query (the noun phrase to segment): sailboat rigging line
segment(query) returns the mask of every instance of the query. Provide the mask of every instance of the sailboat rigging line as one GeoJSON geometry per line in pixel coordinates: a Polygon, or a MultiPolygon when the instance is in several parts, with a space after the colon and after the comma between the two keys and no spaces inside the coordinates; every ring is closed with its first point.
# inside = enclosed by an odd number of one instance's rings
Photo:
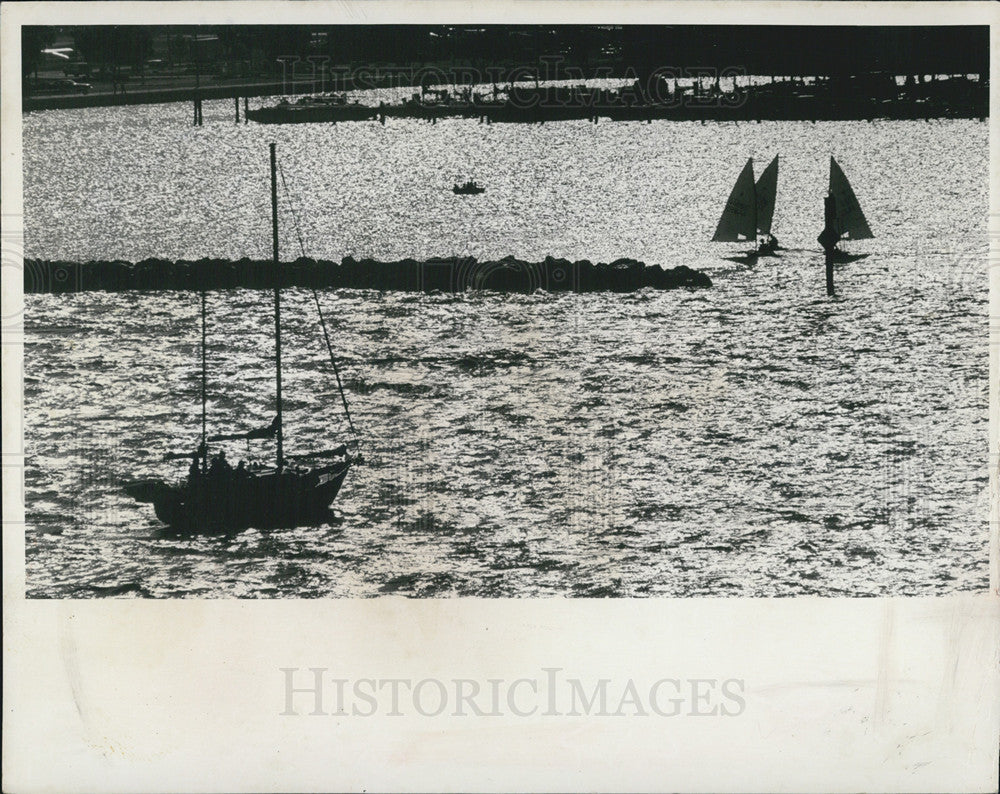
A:
{"type": "Polygon", "coordinates": [[[335,376],[347,420],[352,434],[357,444],[359,437],[353,423],[340,376],[339,371],[328,334],[327,329],[316,290],[312,288],[312,293],[315,301],[324,337],[330,357],[331,363],[335,376]]]}
{"type": "Polygon", "coordinates": [[[284,467],[283,450],[283,414],[281,364],[281,342],[280,299],[281,277],[279,255],[278,214],[276,174],[276,144],[272,142],[270,146],[271,199],[272,211],[272,236],[274,283],[274,302],[276,397],[277,429],[276,434],[276,469],[280,473],[284,467]]]}
{"type": "Polygon", "coordinates": [[[300,249],[301,256],[305,257],[305,253],[303,239],[294,206],[293,206],[290,193],[288,189],[283,169],[279,162],[278,168],[286,198],[292,217],[300,249]]]}
{"type": "MultiPolygon", "coordinates": [[[[353,423],[338,367],[329,337],[327,328],[316,289],[312,287],[311,291],[313,296],[331,363],[349,427],[356,444],[359,442],[359,436],[353,423]]],[[[289,207],[300,248],[301,256],[305,258],[305,252],[303,239],[297,216],[285,178],[284,172],[279,162],[278,169],[287,202],[289,207]]]]}
{"type": "Polygon", "coordinates": [[[207,465],[207,378],[206,355],[206,291],[202,288],[201,295],[201,355],[201,400],[202,404],[201,429],[201,445],[199,451],[201,455],[201,467],[204,472],[207,465]]]}

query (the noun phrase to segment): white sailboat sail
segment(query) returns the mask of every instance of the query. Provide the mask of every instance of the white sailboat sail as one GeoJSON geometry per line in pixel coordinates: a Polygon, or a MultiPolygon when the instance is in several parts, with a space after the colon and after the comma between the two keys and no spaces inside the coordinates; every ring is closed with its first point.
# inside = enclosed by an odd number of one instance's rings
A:
{"type": "Polygon", "coordinates": [[[757,230],[757,201],[752,162],[752,158],[747,161],[727,201],[712,240],[714,242],[735,242],[741,239],[755,239],[757,230]]]}
{"type": "Polygon", "coordinates": [[[835,199],[836,209],[836,232],[839,237],[844,237],[853,240],[874,238],[856,197],[844,173],[833,157],[831,157],[830,166],[830,174],[829,193],[835,199]]]}
{"type": "Polygon", "coordinates": [[[771,227],[775,208],[778,172],[778,156],[775,156],[756,182],[756,200],[757,232],[762,235],[770,235],[771,227]]]}

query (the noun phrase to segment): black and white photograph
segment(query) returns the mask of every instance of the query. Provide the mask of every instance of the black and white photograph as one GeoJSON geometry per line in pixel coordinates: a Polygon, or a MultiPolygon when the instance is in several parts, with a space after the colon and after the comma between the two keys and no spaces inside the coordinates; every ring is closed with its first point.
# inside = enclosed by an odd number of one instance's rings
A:
{"type": "Polygon", "coordinates": [[[477,597],[908,596],[983,590],[988,586],[987,315],[989,47],[987,26],[872,27],[528,25],[50,26],[22,29],[24,193],[24,467],[27,594],[32,597],[477,597]]]}
{"type": "Polygon", "coordinates": [[[996,791],[1000,717],[998,428],[1000,239],[993,110],[998,14],[990,3],[718,2],[87,2],[2,4],[3,199],[4,791],[996,791]]]}

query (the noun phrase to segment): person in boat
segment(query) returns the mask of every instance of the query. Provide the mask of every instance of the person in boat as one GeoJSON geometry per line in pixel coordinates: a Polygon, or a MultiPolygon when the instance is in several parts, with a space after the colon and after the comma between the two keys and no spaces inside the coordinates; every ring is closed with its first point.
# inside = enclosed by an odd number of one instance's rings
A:
{"type": "Polygon", "coordinates": [[[191,456],[192,460],[191,465],[189,468],[189,480],[192,482],[200,476],[201,472],[200,460],[201,458],[201,454],[200,450],[195,452],[191,456]]]}
{"type": "Polygon", "coordinates": [[[832,256],[841,252],[838,246],[840,236],[836,230],[837,208],[835,196],[827,194],[824,199],[824,204],[825,226],[818,239],[828,256],[832,256]]]}
{"type": "Polygon", "coordinates": [[[773,253],[778,248],[778,241],[776,237],[770,233],[762,237],[758,245],[758,253],[767,254],[773,253]]]}
{"type": "Polygon", "coordinates": [[[218,455],[214,457],[209,471],[209,475],[215,477],[227,477],[232,475],[233,471],[231,466],[226,459],[224,451],[220,451],[218,455]]]}
{"type": "Polygon", "coordinates": [[[237,478],[244,478],[248,476],[248,472],[246,466],[246,460],[240,460],[236,469],[235,474],[237,478]]]}

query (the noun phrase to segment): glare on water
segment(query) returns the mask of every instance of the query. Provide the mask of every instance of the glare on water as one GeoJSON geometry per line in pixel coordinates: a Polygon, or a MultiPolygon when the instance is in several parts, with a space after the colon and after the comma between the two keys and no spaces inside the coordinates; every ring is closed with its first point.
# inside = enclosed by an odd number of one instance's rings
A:
{"type": "MultiPolygon", "coordinates": [[[[270,242],[266,142],[275,138],[308,254],[313,257],[554,256],[607,262],[622,256],[707,270],[716,284],[711,290],[629,294],[433,295],[341,291],[320,293],[368,465],[352,470],[327,526],[180,539],[163,533],[149,508],[121,494],[121,481],[141,475],[183,476],[185,463],[163,461],[164,452],[191,449],[200,433],[200,331],[197,295],[166,292],[27,296],[25,390],[28,590],[33,596],[368,596],[372,595],[611,596],[938,594],[987,586],[986,125],[971,121],[719,124],[570,122],[535,126],[480,125],[468,120],[268,127],[233,124],[225,102],[206,105],[205,127],[190,129],[186,105],[39,113],[24,117],[26,255],[80,260],[268,256],[270,242]],[[782,157],[774,231],[789,251],[749,268],[720,259],[738,247],[707,243],[726,195],[747,156],[761,169],[776,153],[782,157]],[[856,248],[872,255],[837,270],[838,298],[825,298],[818,234],[830,154],[845,168],[877,237],[856,248]],[[455,197],[450,185],[469,177],[488,187],[481,196],[455,197]]],[[[236,289],[209,294],[209,424],[215,433],[266,425],[273,414],[269,295],[236,289]]],[[[292,289],[285,294],[285,385],[289,451],[306,451],[346,436],[343,416],[309,293],[292,289]]],[[[289,260],[299,254],[292,214],[283,213],[282,249],[289,260]]],[[[228,457],[247,457],[246,443],[232,442],[228,457]]]]}

